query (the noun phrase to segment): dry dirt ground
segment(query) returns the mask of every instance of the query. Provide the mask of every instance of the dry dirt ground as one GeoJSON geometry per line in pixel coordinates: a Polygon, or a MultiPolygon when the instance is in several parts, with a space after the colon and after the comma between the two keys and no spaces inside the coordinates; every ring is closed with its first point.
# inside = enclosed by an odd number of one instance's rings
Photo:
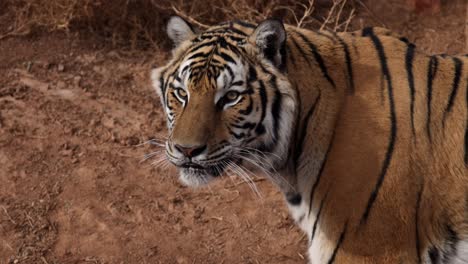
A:
{"type": "MultiPolygon", "coordinates": [[[[165,59],[163,51],[125,52],[110,49],[97,39],[79,37],[74,34],[55,33],[0,40],[0,263],[273,263],[305,263],[306,239],[294,225],[289,217],[282,197],[269,182],[259,178],[256,182],[263,196],[262,200],[256,197],[246,184],[237,179],[220,181],[208,188],[194,190],[183,187],[177,182],[174,168],[159,168],[151,166],[152,160],[141,162],[144,154],[158,149],[148,144],[138,145],[158,135],[164,135],[164,123],[159,101],[149,85],[148,72],[152,65],[162,64],[165,59]]],[[[441,13],[434,15],[412,13],[400,5],[367,0],[367,8],[361,7],[353,27],[384,24],[388,27],[406,35],[427,52],[467,53],[465,34],[467,6],[465,0],[453,0],[442,6],[441,13]]]]}

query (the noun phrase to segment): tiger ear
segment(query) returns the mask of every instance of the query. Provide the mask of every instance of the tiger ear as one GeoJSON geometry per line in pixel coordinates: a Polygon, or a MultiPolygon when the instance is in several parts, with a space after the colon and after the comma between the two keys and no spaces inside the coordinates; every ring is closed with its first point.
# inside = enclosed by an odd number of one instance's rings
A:
{"type": "Polygon", "coordinates": [[[273,19],[269,19],[260,23],[252,34],[249,38],[250,42],[255,44],[260,50],[264,57],[272,62],[276,67],[280,68],[284,67],[285,55],[285,51],[286,33],[285,28],[281,20],[273,19]]]}
{"type": "Polygon", "coordinates": [[[197,32],[187,21],[182,18],[178,16],[172,16],[169,20],[166,27],[167,33],[169,37],[173,42],[174,46],[177,47],[183,42],[186,40],[193,38],[196,34],[197,32]]]}

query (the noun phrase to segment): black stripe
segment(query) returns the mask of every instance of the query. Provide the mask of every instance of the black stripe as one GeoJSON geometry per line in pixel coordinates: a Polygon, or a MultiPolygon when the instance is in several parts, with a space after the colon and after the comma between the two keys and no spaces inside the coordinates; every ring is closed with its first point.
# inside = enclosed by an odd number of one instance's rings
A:
{"type": "Polygon", "coordinates": [[[411,123],[412,131],[414,138],[416,135],[414,123],[414,111],[415,91],[415,87],[413,71],[413,65],[415,48],[414,44],[413,44],[406,42],[407,44],[407,50],[405,58],[405,64],[406,68],[409,87],[410,93],[410,97],[411,101],[410,103],[411,123]]]}
{"type": "Polygon", "coordinates": [[[323,198],[320,204],[319,210],[318,211],[314,223],[310,240],[310,242],[311,244],[314,238],[317,226],[320,219],[321,213],[325,202],[328,195],[328,191],[323,198]]]}
{"type": "Polygon", "coordinates": [[[432,135],[430,126],[431,126],[432,101],[432,91],[434,78],[435,78],[438,66],[438,58],[435,56],[431,56],[430,59],[428,67],[427,78],[427,112],[426,129],[428,137],[430,142],[432,142],[432,135]]]}
{"type": "Polygon", "coordinates": [[[272,106],[271,112],[273,120],[273,140],[272,144],[276,144],[276,140],[278,139],[279,125],[281,110],[282,95],[278,89],[277,80],[276,76],[267,70],[265,67],[261,66],[262,71],[264,71],[267,75],[271,76],[269,83],[275,92],[273,101],[272,106]]]}
{"type": "MultiPolygon", "coordinates": [[[[166,68],[160,74],[160,80],[159,78],[160,83],[160,87],[162,95],[163,103],[166,104],[167,104],[166,99],[166,94],[168,82],[165,83],[165,80],[164,76],[168,71],[170,69],[166,68]]],[[[169,79],[170,74],[169,76],[166,79],[169,79]]]]}
{"type": "Polygon", "coordinates": [[[465,130],[465,138],[464,136],[465,141],[464,150],[465,153],[464,158],[465,166],[468,166],[468,117],[466,122],[467,122],[465,130]]]}
{"type": "Polygon", "coordinates": [[[334,263],[337,253],[345,237],[345,235],[347,228],[347,224],[349,223],[346,223],[342,232],[341,233],[336,246],[334,250],[333,251],[332,255],[327,263],[330,264],[334,263]]]}
{"type": "Polygon", "coordinates": [[[184,68],[179,72],[183,75],[185,72],[186,71],[190,68],[190,65],[188,65],[184,66],[184,68]]]}
{"type": "Polygon", "coordinates": [[[263,82],[264,81],[259,80],[259,92],[261,104],[261,117],[258,124],[256,130],[255,128],[255,132],[259,135],[265,133],[265,128],[263,124],[263,121],[266,115],[267,97],[265,86],[263,82]]]}
{"type": "Polygon", "coordinates": [[[306,131],[308,127],[309,121],[311,117],[314,113],[319,101],[321,95],[319,90],[319,93],[315,100],[315,101],[308,111],[304,119],[303,124],[302,126],[296,142],[299,142],[296,146],[296,150],[294,154],[295,165],[299,164],[297,163],[302,153],[303,149],[304,142],[306,134],[306,131]]]}
{"type": "Polygon", "coordinates": [[[348,79],[348,83],[351,95],[352,94],[354,94],[355,90],[354,79],[353,75],[352,60],[350,54],[349,48],[345,41],[334,32],[333,33],[338,40],[339,42],[342,46],[344,50],[346,67],[347,67],[348,79]]]}
{"type": "Polygon", "coordinates": [[[253,101],[250,95],[249,97],[249,106],[248,104],[247,108],[243,109],[238,111],[239,114],[244,115],[248,115],[252,112],[253,108],[253,101]]]}
{"type": "Polygon", "coordinates": [[[255,28],[257,27],[253,24],[243,21],[239,20],[235,20],[234,23],[237,24],[241,25],[241,26],[254,29],[255,28]]]}
{"type": "Polygon", "coordinates": [[[288,58],[286,48],[286,41],[284,41],[281,46],[279,52],[281,61],[280,62],[278,66],[277,64],[277,68],[282,72],[287,72],[287,62],[288,58]]]}
{"type": "Polygon", "coordinates": [[[320,31],[314,31],[314,33],[318,34],[320,36],[327,38],[327,39],[332,41],[335,44],[337,40],[337,36],[335,32],[326,31],[322,31],[318,30],[320,31]],[[326,33],[330,33],[334,36],[331,36],[328,34],[326,33]]]}
{"type": "MultiPolygon", "coordinates": [[[[240,80],[232,83],[231,82],[231,87],[234,86],[243,86],[244,85],[244,81],[240,80]]],[[[233,77],[232,75],[231,77],[233,77]]]]}
{"type": "Polygon", "coordinates": [[[166,104],[166,107],[170,110],[168,111],[173,111],[174,110],[173,107],[172,108],[170,104],[172,103],[172,100],[166,104]]]}
{"type": "MultiPolygon", "coordinates": [[[[291,193],[286,195],[286,198],[289,204],[296,206],[300,204],[302,200],[302,196],[298,193],[291,193]]],[[[297,222],[301,222],[300,220],[297,222]]]]}
{"type": "MultiPolygon", "coordinates": [[[[232,35],[225,35],[226,38],[232,41],[237,42],[241,42],[245,41],[245,37],[239,37],[232,35]]],[[[228,43],[228,46],[232,48],[232,47],[236,47],[232,44],[228,43]]]]}
{"type": "Polygon", "coordinates": [[[228,141],[227,140],[223,140],[219,143],[218,143],[214,149],[210,151],[211,153],[211,154],[216,152],[225,147],[229,145],[228,141]]]}
{"type": "Polygon", "coordinates": [[[236,124],[232,124],[230,125],[236,128],[243,129],[253,129],[256,125],[256,123],[246,122],[245,123],[241,125],[236,124]]]}
{"type": "Polygon", "coordinates": [[[465,129],[465,141],[464,150],[465,154],[464,157],[465,165],[468,166],[468,77],[466,80],[467,84],[466,89],[466,105],[467,113],[465,129]]]}
{"type": "Polygon", "coordinates": [[[186,59],[189,60],[197,58],[204,58],[208,57],[210,53],[198,52],[191,55],[191,56],[186,59]]]}
{"type": "Polygon", "coordinates": [[[306,53],[302,48],[299,43],[298,43],[294,37],[295,36],[292,36],[288,39],[292,39],[291,40],[296,48],[303,57],[306,62],[310,65],[311,65],[311,63],[306,53]]]}
{"type": "Polygon", "coordinates": [[[362,33],[362,37],[366,37],[372,35],[374,35],[373,28],[371,27],[367,27],[363,29],[361,35],[362,33]]]}
{"type": "Polygon", "coordinates": [[[225,36],[220,36],[216,39],[217,41],[217,45],[223,49],[226,49],[228,44],[225,38],[223,37],[225,36]]]}
{"type": "Polygon", "coordinates": [[[318,186],[326,164],[328,160],[328,156],[331,150],[333,143],[335,134],[334,130],[333,132],[330,141],[329,145],[322,161],[321,160],[321,165],[319,171],[319,172],[313,185],[310,193],[309,202],[309,210],[308,215],[310,216],[312,209],[314,195],[317,187],[318,186]]]}
{"type": "MultiPolygon", "coordinates": [[[[298,164],[298,159],[300,155],[301,154],[297,152],[301,152],[302,152],[302,144],[297,145],[296,143],[293,148],[289,148],[288,155],[293,157],[293,159],[295,171],[297,174],[298,164]],[[298,147],[299,148],[301,149],[298,151],[298,147]]],[[[294,142],[301,142],[297,140],[302,137],[301,141],[304,141],[303,137],[305,136],[304,134],[307,128],[299,127],[301,123],[301,113],[297,114],[295,120],[297,125],[299,129],[295,129],[294,134],[294,142]]],[[[297,84],[294,87],[294,89],[297,93],[297,109],[302,109],[302,104],[301,95],[299,90],[297,84]]]]}
{"type": "Polygon", "coordinates": [[[292,54],[290,46],[286,44],[286,51],[288,59],[288,61],[292,61],[291,62],[294,67],[296,67],[296,62],[294,58],[293,59],[293,54],[292,54]]]}
{"type": "Polygon", "coordinates": [[[257,72],[254,66],[250,65],[249,66],[248,79],[248,81],[249,83],[257,80],[257,72]]]}
{"type": "Polygon", "coordinates": [[[160,81],[160,87],[162,96],[162,100],[163,104],[164,104],[168,103],[166,101],[166,97],[165,93],[166,91],[166,87],[164,81],[163,75],[165,72],[165,71],[161,73],[159,81],[160,81]]]}
{"type": "Polygon", "coordinates": [[[382,44],[377,36],[373,33],[372,28],[370,31],[366,30],[365,36],[369,36],[374,44],[378,54],[382,70],[382,74],[387,82],[387,86],[390,108],[390,113],[391,129],[389,139],[389,143],[383,163],[381,171],[374,189],[371,194],[364,213],[361,219],[361,224],[365,223],[367,220],[373,205],[377,197],[385,177],[391,161],[393,154],[396,138],[397,132],[397,128],[395,108],[393,94],[393,90],[392,81],[389,70],[387,65],[387,61],[384,50],[382,44]]]}
{"type": "Polygon", "coordinates": [[[431,262],[433,264],[439,264],[440,257],[440,253],[438,249],[436,247],[432,246],[429,250],[428,254],[431,262]]]}
{"type": "Polygon", "coordinates": [[[229,65],[225,65],[224,69],[226,69],[232,80],[233,78],[234,80],[235,76],[234,71],[232,69],[229,65]]]}
{"type": "Polygon", "coordinates": [[[447,247],[444,253],[443,251],[443,263],[448,263],[448,261],[452,259],[452,257],[456,255],[457,253],[457,244],[459,240],[459,236],[458,235],[448,223],[445,228],[446,228],[446,242],[445,240],[446,246],[450,247],[447,250],[447,247]]]}
{"type": "Polygon", "coordinates": [[[223,52],[219,52],[219,54],[225,61],[230,62],[236,64],[236,61],[229,55],[223,52]]]}
{"type": "Polygon", "coordinates": [[[241,138],[245,137],[245,133],[241,132],[240,134],[235,133],[227,124],[226,127],[228,130],[230,135],[234,136],[237,139],[243,139],[241,138]]]}
{"type": "Polygon", "coordinates": [[[278,89],[276,89],[275,92],[274,100],[272,105],[272,109],[273,127],[273,134],[275,142],[278,139],[280,118],[281,113],[281,109],[282,95],[278,89]]]}
{"type": "Polygon", "coordinates": [[[304,35],[300,32],[296,31],[294,32],[300,36],[303,41],[309,48],[318,64],[324,77],[328,80],[333,87],[336,87],[334,82],[329,75],[326,66],[322,57],[318,51],[317,47],[304,35]]]}
{"type": "Polygon", "coordinates": [[[419,229],[419,215],[421,200],[422,195],[424,186],[424,183],[422,183],[417,195],[417,198],[415,210],[415,241],[416,251],[418,262],[418,263],[422,263],[421,258],[421,247],[419,229]]]}
{"type": "Polygon", "coordinates": [[[463,64],[461,60],[459,58],[453,57],[454,66],[455,68],[454,77],[452,85],[452,90],[445,110],[443,116],[443,125],[445,128],[445,124],[448,113],[452,110],[459,86],[461,75],[463,64]]]}
{"type": "Polygon", "coordinates": [[[415,45],[413,44],[405,37],[400,37],[399,40],[400,40],[408,45],[415,45]]]}
{"type": "Polygon", "coordinates": [[[217,42],[217,40],[212,40],[214,41],[210,41],[204,42],[200,44],[194,46],[189,49],[187,53],[191,53],[197,50],[207,46],[215,46],[217,42]]]}
{"type": "Polygon", "coordinates": [[[229,133],[233,136],[234,136],[235,139],[239,140],[244,138],[245,137],[245,133],[236,134],[236,133],[231,130],[229,130],[229,133]]]}
{"type": "Polygon", "coordinates": [[[197,39],[195,43],[198,43],[202,41],[210,40],[218,36],[217,34],[213,34],[205,32],[206,33],[203,33],[197,37],[197,39]]]}

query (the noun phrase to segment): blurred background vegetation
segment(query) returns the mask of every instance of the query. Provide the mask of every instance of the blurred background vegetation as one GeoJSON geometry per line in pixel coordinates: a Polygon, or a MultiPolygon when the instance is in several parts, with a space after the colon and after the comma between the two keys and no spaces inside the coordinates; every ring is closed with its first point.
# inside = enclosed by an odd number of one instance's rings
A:
{"type": "Polygon", "coordinates": [[[124,46],[134,48],[147,48],[153,46],[167,45],[164,29],[164,23],[171,14],[178,14],[198,27],[205,28],[212,24],[233,19],[239,19],[257,22],[270,17],[280,18],[287,23],[308,28],[326,28],[338,31],[346,31],[354,15],[357,6],[365,8],[365,4],[358,0],[231,0],[212,1],[208,0],[191,1],[187,0],[80,0],[2,0],[0,4],[0,25],[0,39],[8,37],[32,34],[39,31],[50,31],[78,32],[82,34],[94,34],[103,38],[116,46],[124,46]]]}

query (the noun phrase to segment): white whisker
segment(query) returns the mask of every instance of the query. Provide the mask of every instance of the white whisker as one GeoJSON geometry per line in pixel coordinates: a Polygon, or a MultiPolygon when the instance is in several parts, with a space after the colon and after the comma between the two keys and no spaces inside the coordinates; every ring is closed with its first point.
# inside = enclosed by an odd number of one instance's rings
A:
{"type": "MultiPolygon", "coordinates": [[[[270,161],[265,153],[256,149],[254,154],[253,152],[246,149],[237,148],[239,151],[238,158],[242,159],[251,164],[257,168],[261,171],[277,185],[281,185],[281,183],[285,184],[290,187],[292,187],[290,183],[285,179],[283,177],[279,176],[274,166],[270,161]]],[[[250,149],[254,150],[254,149],[250,148],[250,149]]]]}
{"type": "Polygon", "coordinates": [[[144,162],[153,157],[158,155],[162,152],[164,152],[164,150],[158,150],[153,152],[152,152],[148,154],[145,154],[143,158],[140,162],[140,163],[144,162]]]}
{"type": "Polygon", "coordinates": [[[257,186],[250,176],[243,168],[232,162],[231,162],[228,164],[232,167],[234,167],[237,172],[237,176],[238,175],[245,180],[245,181],[251,188],[258,197],[262,199],[263,198],[257,186]]]}

